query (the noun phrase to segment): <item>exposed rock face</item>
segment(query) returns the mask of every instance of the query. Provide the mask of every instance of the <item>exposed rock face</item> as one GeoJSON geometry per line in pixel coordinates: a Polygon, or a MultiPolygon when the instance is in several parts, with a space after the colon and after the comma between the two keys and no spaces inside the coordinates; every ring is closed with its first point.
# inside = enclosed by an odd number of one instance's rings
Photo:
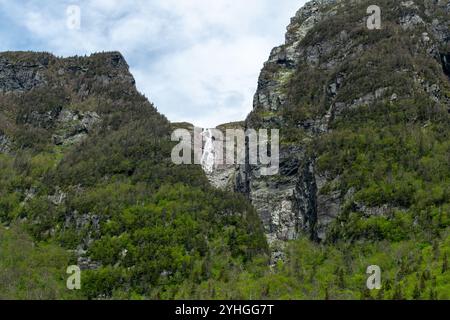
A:
{"type": "MultiPolygon", "coordinates": [[[[260,76],[254,100],[254,109],[246,121],[246,128],[280,128],[283,141],[283,131],[295,129],[299,133],[295,138],[297,142],[282,141],[280,149],[280,175],[262,178],[258,173],[260,168],[248,163],[237,169],[235,190],[246,194],[261,216],[269,242],[273,244],[296,238],[303,233],[316,240],[326,239],[327,226],[340,214],[345,203],[352,200],[354,190],[329,189],[329,185],[339,185],[340,177],[331,177],[325,172],[319,172],[314,153],[307,150],[314,149],[313,142],[325,133],[330,132],[332,125],[343,113],[383,101],[387,103],[415,96],[413,92],[401,92],[396,81],[381,81],[364,91],[353,90],[351,80],[356,69],[368,66],[357,66],[362,56],[372,48],[370,43],[365,43],[357,38],[357,33],[365,27],[367,16],[365,2],[358,2],[328,0],[309,2],[295,15],[287,29],[285,44],[272,50],[269,60],[265,64],[260,76]],[[294,107],[296,92],[291,89],[293,82],[301,80],[306,86],[314,81],[313,72],[327,75],[328,79],[320,91],[312,93],[310,101],[304,95],[302,101],[323,110],[294,122],[286,117],[286,111],[294,107]],[[344,11],[354,10],[357,18],[339,18],[344,11]]],[[[399,30],[404,30],[406,40],[409,36],[414,42],[414,55],[423,55],[424,59],[441,61],[445,74],[449,74],[449,42],[448,7],[441,1],[437,3],[425,2],[425,11],[413,1],[398,3],[383,2],[383,11],[395,13],[395,18],[387,15],[399,30]],[[438,10],[446,10],[442,16],[435,14],[438,10]]],[[[444,92],[441,79],[425,78],[416,71],[414,66],[407,66],[402,69],[385,69],[387,73],[404,74],[420,92],[426,93],[432,101],[440,105],[449,105],[449,98],[444,92]]],[[[388,205],[376,208],[355,204],[356,209],[368,215],[384,214],[393,209],[388,205]]]]}
{"type": "Polygon", "coordinates": [[[4,57],[0,57],[0,92],[20,92],[27,91],[39,86],[46,85],[46,80],[43,71],[49,64],[50,55],[43,55],[33,61],[12,61],[4,57]]]}
{"type": "Polygon", "coordinates": [[[124,58],[120,53],[114,52],[94,54],[89,57],[72,57],[61,59],[47,53],[19,52],[5,52],[0,54],[0,152],[9,152],[16,141],[16,135],[22,128],[29,127],[42,133],[48,133],[48,139],[56,145],[65,146],[75,144],[81,141],[92,131],[99,127],[103,119],[102,110],[106,108],[99,102],[110,97],[102,97],[115,87],[121,86],[124,94],[136,92],[134,79],[124,58]]]}
{"type": "Polygon", "coordinates": [[[197,163],[202,164],[203,170],[211,185],[215,188],[232,192],[235,190],[236,184],[236,171],[239,165],[233,164],[227,164],[226,159],[226,149],[227,141],[231,139],[226,134],[226,129],[244,129],[244,122],[235,122],[233,123],[223,124],[216,128],[205,129],[196,127],[190,123],[172,123],[173,130],[182,129],[189,131],[191,137],[193,137],[192,141],[191,150],[194,150],[195,146],[194,142],[197,140],[197,143],[202,145],[202,150],[198,150],[205,152],[207,137],[203,136],[208,130],[208,135],[212,140],[212,149],[214,156],[214,158],[211,170],[207,170],[205,165],[201,161],[203,157],[202,153],[192,155],[196,158],[197,163]],[[223,147],[221,152],[216,152],[219,145],[223,147]]]}
{"type": "Polygon", "coordinates": [[[53,140],[56,145],[66,145],[76,143],[82,140],[92,130],[101,122],[100,116],[95,112],[82,112],[70,110],[62,110],[59,114],[56,120],[56,125],[58,129],[56,133],[52,136],[53,140]]]}
{"type": "MultiPolygon", "coordinates": [[[[317,188],[314,175],[314,164],[305,157],[304,147],[300,145],[282,145],[280,147],[280,175],[272,177],[260,177],[257,173],[260,169],[256,166],[244,165],[239,169],[237,190],[246,193],[259,213],[265,227],[267,236],[270,243],[274,244],[279,240],[283,241],[296,239],[302,230],[310,230],[311,234],[315,230],[317,221],[317,188]]],[[[319,59],[319,53],[323,48],[303,48],[301,42],[313,27],[333,12],[329,10],[323,10],[324,6],[334,5],[337,1],[311,1],[298,11],[288,27],[285,44],[272,50],[271,54],[261,73],[254,101],[254,111],[266,114],[263,116],[264,128],[278,127],[282,129],[284,120],[275,113],[287,103],[287,96],[284,87],[298,67],[299,60],[305,56],[312,64],[319,59]]],[[[316,133],[324,130],[324,121],[321,119],[309,121],[303,125],[310,131],[316,133]]],[[[252,128],[256,125],[250,116],[246,123],[247,128],[252,128]]]]}
{"type": "Polygon", "coordinates": [[[0,153],[8,153],[10,150],[10,145],[11,143],[8,137],[0,134],[0,153]]]}
{"type": "MultiPolygon", "coordinates": [[[[260,76],[258,83],[258,89],[254,101],[254,108],[270,111],[277,111],[281,105],[285,103],[286,97],[283,91],[283,86],[298,66],[298,63],[302,53],[299,48],[301,42],[312,28],[329,14],[320,10],[322,3],[336,3],[336,0],[329,0],[327,1],[313,1],[309,2],[302,8],[297,13],[287,28],[286,41],[284,45],[274,48],[271,53],[269,59],[265,64],[260,76]]],[[[314,60],[318,59],[317,51],[313,48],[308,48],[309,54],[307,59],[314,60]]]]}
{"type": "MultiPolygon", "coordinates": [[[[143,117],[157,113],[149,101],[137,92],[134,79],[123,56],[119,52],[100,53],[85,57],[58,58],[48,53],[20,52],[2,52],[0,56],[0,153],[9,153],[13,158],[22,151],[33,150],[37,153],[43,149],[56,153],[67,154],[81,145],[81,141],[87,141],[97,135],[107,135],[121,125],[121,121],[129,121],[138,114],[143,117]]],[[[76,230],[82,240],[75,252],[78,257],[78,263],[84,269],[95,269],[100,265],[88,257],[86,251],[100,231],[100,217],[95,213],[68,209],[62,223],[62,228],[76,230]]],[[[68,190],[76,190],[71,192],[82,193],[83,189],[79,186],[66,188],[62,191],[63,186],[52,185],[53,193],[47,196],[49,207],[62,208],[67,204],[68,190]]],[[[24,206],[38,196],[40,191],[33,187],[25,190],[22,203],[24,206]]],[[[54,225],[44,234],[52,235],[60,231],[61,226],[54,225]]],[[[161,121],[164,125],[167,120],[161,116],[161,121]]],[[[36,217],[37,223],[42,217],[36,217]]]]}
{"type": "Polygon", "coordinates": [[[239,165],[233,164],[227,164],[226,157],[226,148],[228,141],[232,142],[237,150],[236,141],[231,141],[232,137],[226,134],[228,130],[244,130],[244,122],[236,122],[234,123],[224,124],[211,131],[213,138],[215,147],[219,146],[223,146],[222,152],[215,153],[215,163],[212,172],[206,172],[208,179],[213,186],[219,189],[231,191],[234,191],[236,184],[236,170],[239,165]]]}

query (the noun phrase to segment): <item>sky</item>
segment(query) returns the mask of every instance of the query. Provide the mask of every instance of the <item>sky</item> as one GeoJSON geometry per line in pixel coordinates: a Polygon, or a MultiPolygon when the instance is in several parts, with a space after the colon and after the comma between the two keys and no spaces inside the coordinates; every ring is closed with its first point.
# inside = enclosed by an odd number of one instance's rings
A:
{"type": "Polygon", "coordinates": [[[201,127],[211,128],[223,123],[243,120],[251,110],[259,73],[272,48],[283,43],[287,25],[296,12],[306,1],[302,0],[126,0],[75,0],[69,1],[45,0],[0,0],[0,51],[30,50],[51,52],[58,56],[88,55],[95,52],[108,51],[120,51],[125,57],[136,80],[138,90],[146,95],[169,120],[176,122],[186,121],[201,127]]]}

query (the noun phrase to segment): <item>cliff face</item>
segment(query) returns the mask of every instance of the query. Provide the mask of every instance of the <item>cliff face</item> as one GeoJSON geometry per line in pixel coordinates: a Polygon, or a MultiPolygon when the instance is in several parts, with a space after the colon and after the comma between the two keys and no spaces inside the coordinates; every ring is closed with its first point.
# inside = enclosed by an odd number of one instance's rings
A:
{"type": "MultiPolygon", "coordinates": [[[[72,185],[78,185],[78,189],[75,193],[80,193],[88,183],[86,177],[96,180],[108,173],[100,168],[102,160],[98,155],[102,152],[97,149],[97,155],[89,156],[85,146],[108,135],[115,135],[119,131],[134,123],[133,118],[139,115],[158,122],[159,132],[155,134],[150,131],[146,133],[160,139],[165,138],[169,135],[170,124],[145,98],[137,92],[134,79],[123,56],[117,52],[100,53],[85,57],[58,58],[48,53],[20,52],[5,52],[0,54],[0,153],[7,154],[0,161],[5,167],[8,158],[22,164],[23,168],[16,168],[19,176],[24,174],[26,181],[15,190],[25,211],[35,200],[42,197],[54,208],[38,209],[33,217],[22,214],[34,224],[39,225],[46,220],[55,208],[64,208],[68,198],[74,195],[74,190],[70,190],[72,185]],[[42,158],[31,170],[35,158],[42,158]],[[66,175],[68,166],[76,171],[66,175]],[[32,170],[36,170],[40,173],[37,177],[32,174],[32,170]],[[91,162],[88,166],[82,165],[83,161],[91,162]],[[66,172],[61,175],[61,170],[66,172]]],[[[81,267],[98,267],[98,263],[94,263],[84,255],[89,244],[93,239],[93,233],[99,233],[101,219],[98,213],[72,208],[42,229],[37,233],[45,233],[46,237],[57,234],[59,228],[76,230],[79,234],[79,242],[76,247],[81,267]],[[90,229],[89,233],[82,235],[80,229],[90,229]]],[[[9,222],[15,218],[12,212],[13,208],[9,205],[0,207],[0,222],[9,222]]],[[[7,198],[9,193],[7,188],[8,180],[5,176],[5,185],[0,185],[0,194],[7,198]]]]}
{"type": "MultiPolygon", "coordinates": [[[[82,298],[127,298],[166,299],[183,298],[240,299],[244,298],[345,299],[367,298],[366,290],[360,294],[367,265],[379,262],[383,269],[383,289],[376,298],[448,298],[448,253],[450,217],[450,90],[449,1],[424,0],[397,2],[390,0],[376,0],[382,11],[382,30],[368,30],[366,26],[368,1],[311,1],[293,17],[283,45],[273,50],[261,73],[252,113],[244,123],[227,124],[219,128],[280,129],[280,175],[261,177],[258,165],[220,166],[206,177],[199,166],[173,165],[171,131],[176,128],[194,129],[189,123],[170,124],[145,97],[138,93],[124,58],[117,52],[61,59],[46,53],[14,52],[0,53],[0,224],[24,226],[31,235],[30,247],[44,243],[45,249],[21,255],[32,269],[48,260],[79,265],[83,270],[82,298]],[[285,252],[286,263],[269,269],[268,249],[260,221],[274,249],[272,259],[285,252]],[[288,250],[277,250],[289,240],[306,236],[325,243],[320,246],[305,239],[291,242],[288,250]],[[50,242],[66,249],[44,256],[50,242]],[[217,189],[238,191],[244,195],[217,189]]],[[[36,287],[40,298],[41,278],[32,272],[26,287],[20,277],[7,279],[8,289],[36,287]]],[[[6,232],[5,270],[18,270],[10,252],[24,245],[10,247],[9,240],[17,231],[6,232]]],[[[58,282],[67,275],[63,272],[53,274],[58,282]]]]}
{"type": "Polygon", "coordinates": [[[94,54],[88,57],[58,58],[48,53],[18,52],[0,53],[0,224],[17,224],[27,229],[36,242],[49,241],[60,245],[74,256],[71,263],[90,270],[83,281],[84,296],[90,298],[109,297],[118,290],[128,295],[137,290],[147,297],[160,298],[176,283],[180,285],[200,269],[199,278],[210,274],[213,267],[210,261],[232,259],[243,261],[268,250],[259,219],[248,201],[242,196],[213,189],[199,166],[184,166],[172,164],[171,151],[175,145],[170,138],[174,126],[136,89],[134,80],[122,55],[116,52],[94,54]]]}
{"type": "MultiPolygon", "coordinates": [[[[280,240],[285,241],[297,238],[301,229],[314,225],[316,203],[315,202],[315,182],[308,170],[313,169],[309,164],[305,163],[304,148],[301,144],[294,144],[288,145],[282,144],[280,150],[280,176],[271,177],[257,177],[258,167],[247,165],[239,170],[240,185],[238,189],[248,195],[263,221],[270,244],[280,240]],[[299,183],[304,183],[301,190],[304,201],[299,205],[295,197],[297,187],[299,183]],[[302,215],[298,206],[302,206],[302,215]],[[298,175],[304,175],[301,179],[298,175]]],[[[321,3],[314,1],[308,3],[296,13],[287,29],[286,40],[285,44],[272,50],[269,59],[265,64],[258,81],[258,87],[254,100],[254,109],[253,114],[258,113],[261,117],[262,123],[257,123],[252,119],[253,115],[249,116],[246,122],[248,128],[260,127],[271,128],[280,128],[282,137],[285,124],[282,117],[277,114],[279,110],[286,105],[288,97],[285,89],[287,84],[297,69],[300,61],[305,53],[301,51],[301,42],[317,23],[331,14],[321,3]]],[[[320,130],[322,123],[313,125],[320,130]]]]}
{"type": "Polygon", "coordinates": [[[111,113],[107,106],[109,103],[104,93],[112,90],[116,87],[122,87],[123,92],[132,95],[138,95],[134,85],[134,80],[129,72],[127,64],[121,54],[117,52],[98,54],[87,57],[77,57],[61,59],[46,53],[18,52],[5,52],[0,55],[0,102],[2,106],[0,113],[0,119],[1,147],[3,151],[9,150],[14,143],[17,149],[25,145],[32,146],[52,144],[57,145],[70,145],[81,141],[91,131],[101,123],[102,117],[111,113]],[[35,132],[35,140],[26,138],[31,132],[35,132]]]}
{"type": "MultiPolygon", "coordinates": [[[[416,200],[401,201],[395,197],[401,187],[394,186],[396,177],[400,183],[406,173],[419,169],[413,165],[398,170],[395,158],[383,144],[388,142],[371,141],[371,131],[381,139],[387,131],[398,144],[406,149],[407,136],[401,138],[392,133],[398,130],[411,134],[416,130],[422,132],[427,127],[448,132],[450,104],[448,57],[450,50],[450,4],[446,1],[377,1],[382,11],[382,30],[368,30],[367,25],[369,1],[311,1],[298,11],[288,27],[285,44],[273,50],[261,73],[254,101],[254,109],[245,122],[247,128],[279,128],[281,133],[280,176],[262,177],[258,175],[259,167],[248,164],[237,169],[237,191],[246,194],[260,215],[270,243],[294,239],[304,234],[316,240],[334,239],[342,234],[333,223],[340,216],[346,224],[348,214],[354,213],[364,217],[389,215],[396,210],[405,211],[414,206],[416,200]],[[383,188],[391,188],[390,195],[372,202],[366,195],[371,192],[384,194],[383,188]],[[367,178],[383,180],[390,176],[383,186],[374,187],[379,181],[361,181],[367,178]],[[360,150],[355,151],[357,143],[345,139],[364,139],[360,150]],[[362,170],[381,170],[377,178],[362,170]],[[360,161],[368,161],[365,166],[356,165],[360,161]]],[[[426,178],[423,173],[415,171],[414,176],[423,183],[426,178]]],[[[442,154],[441,161],[448,165],[448,150],[442,154]]],[[[435,133],[430,132],[427,138],[434,139],[435,133]]],[[[443,180],[448,179],[448,169],[443,180]]]]}
{"type": "Polygon", "coordinates": [[[223,124],[215,128],[219,131],[211,130],[211,134],[214,140],[213,139],[214,163],[213,170],[209,171],[206,170],[206,175],[212,186],[216,187],[216,188],[230,192],[234,192],[236,185],[236,165],[232,164],[227,164],[226,157],[226,146],[229,141],[234,143],[236,151],[238,146],[236,139],[226,134],[227,130],[244,130],[245,126],[244,122],[232,122],[234,123],[223,124]],[[221,154],[216,152],[214,147],[218,145],[222,145],[223,149],[221,154]],[[220,134],[216,133],[220,132],[220,134]]]}

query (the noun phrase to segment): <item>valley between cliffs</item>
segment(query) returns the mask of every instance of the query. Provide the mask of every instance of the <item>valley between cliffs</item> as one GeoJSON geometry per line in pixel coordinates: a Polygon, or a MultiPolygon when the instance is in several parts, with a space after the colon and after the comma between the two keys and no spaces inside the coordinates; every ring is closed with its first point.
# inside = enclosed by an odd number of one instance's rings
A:
{"type": "Polygon", "coordinates": [[[61,58],[45,52],[0,52],[0,298],[9,299],[318,299],[450,299],[450,271],[447,258],[450,254],[450,6],[447,0],[376,1],[382,12],[382,27],[378,30],[367,29],[368,9],[373,1],[324,0],[309,2],[296,13],[288,27],[284,44],[273,49],[259,76],[252,112],[245,121],[221,125],[219,129],[280,129],[280,173],[274,176],[260,176],[260,167],[247,161],[240,165],[221,165],[206,175],[199,166],[173,164],[171,133],[178,128],[194,129],[188,123],[171,123],[137,90],[127,62],[119,52],[96,53],[89,56],[61,58]],[[72,291],[66,289],[66,268],[71,264],[82,268],[82,290],[72,291]],[[373,264],[382,269],[382,290],[369,290],[366,285],[366,269],[373,264]]]}

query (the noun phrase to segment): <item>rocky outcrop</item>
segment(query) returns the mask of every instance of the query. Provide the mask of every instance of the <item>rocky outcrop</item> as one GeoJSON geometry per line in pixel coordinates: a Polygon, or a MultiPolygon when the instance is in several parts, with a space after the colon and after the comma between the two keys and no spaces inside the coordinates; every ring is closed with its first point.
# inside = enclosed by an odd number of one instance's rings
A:
{"type": "MultiPolygon", "coordinates": [[[[371,44],[356,37],[365,25],[367,15],[364,1],[354,6],[348,1],[330,1],[311,1],[298,11],[288,27],[285,44],[272,50],[269,58],[261,72],[254,100],[253,111],[246,120],[246,128],[279,128],[283,139],[283,131],[296,129],[295,142],[282,141],[280,148],[280,174],[272,177],[261,177],[258,173],[260,167],[248,164],[237,167],[235,191],[246,194],[258,212],[264,225],[267,237],[272,245],[304,235],[316,240],[326,239],[327,227],[340,214],[345,203],[353,201],[354,190],[340,190],[329,185],[339,185],[339,177],[329,177],[326,172],[318,172],[312,143],[322,135],[330,131],[332,123],[344,113],[382,101],[391,103],[403,98],[410,98],[416,93],[400,91],[397,82],[380,81],[379,85],[364,91],[354,89],[350,80],[358,68],[367,68],[367,66],[356,66],[364,53],[371,50],[371,44]],[[308,76],[313,82],[311,71],[319,72],[325,84],[310,97],[303,97],[304,103],[316,104],[324,110],[294,123],[285,116],[285,111],[295,107],[292,96],[298,93],[291,90],[293,82],[303,79],[302,83],[308,85],[308,76]],[[344,11],[348,15],[343,18],[338,18],[344,11]]],[[[433,4],[427,1],[425,13],[414,1],[388,4],[393,8],[382,8],[386,11],[392,10],[396,15],[393,20],[405,33],[405,37],[415,39],[414,55],[425,55],[427,59],[439,61],[445,73],[449,75],[449,42],[448,9],[441,2],[433,4]]],[[[425,78],[412,68],[387,70],[388,73],[404,73],[406,79],[412,79],[411,86],[415,86],[437,104],[450,105],[439,79],[425,78]]],[[[368,215],[384,214],[392,211],[389,205],[373,208],[360,203],[354,205],[357,210],[368,215]]]]}
{"type": "Polygon", "coordinates": [[[233,192],[236,186],[236,171],[239,165],[233,164],[227,164],[226,157],[226,147],[229,141],[237,148],[236,141],[231,141],[231,137],[226,134],[227,130],[244,130],[244,122],[235,122],[233,123],[223,124],[214,129],[211,130],[212,137],[215,149],[218,146],[222,146],[222,152],[216,152],[214,158],[213,171],[206,171],[206,175],[212,186],[222,190],[227,190],[233,192]]]}
{"type": "Polygon", "coordinates": [[[95,112],[83,112],[71,110],[62,110],[59,114],[55,122],[57,128],[56,133],[52,136],[53,140],[56,145],[68,145],[80,142],[81,140],[87,136],[89,132],[95,128],[101,121],[100,116],[95,112]]]}
{"type": "Polygon", "coordinates": [[[4,56],[0,57],[0,92],[21,92],[28,91],[34,88],[45,85],[47,82],[45,75],[43,71],[48,67],[51,55],[44,54],[32,60],[11,60],[4,56]]]}
{"type": "MultiPolygon", "coordinates": [[[[311,159],[306,158],[304,145],[296,145],[280,144],[280,175],[272,177],[259,177],[259,167],[250,165],[240,166],[237,176],[238,177],[236,190],[245,193],[249,198],[261,217],[269,242],[275,246],[278,241],[284,241],[296,239],[302,230],[308,230],[314,239],[317,220],[317,200],[315,196],[317,187],[314,177],[314,165],[311,159]]],[[[258,82],[258,87],[254,100],[254,112],[262,114],[262,127],[283,129],[284,119],[276,113],[287,104],[287,95],[285,87],[297,69],[300,61],[305,54],[305,50],[302,46],[302,41],[316,24],[332,13],[331,8],[339,1],[311,1],[298,11],[288,27],[285,44],[272,50],[269,59],[265,64],[258,82]]],[[[311,119],[302,124],[306,129],[312,133],[323,131],[324,124],[322,119],[317,120],[311,119]]],[[[315,48],[307,48],[306,56],[312,62],[317,61],[319,49],[315,48]]],[[[260,127],[261,123],[255,123],[250,115],[246,122],[246,128],[260,127]]]]}
{"type": "MultiPolygon", "coordinates": [[[[137,92],[134,79],[123,56],[117,52],[100,53],[85,57],[58,58],[48,53],[20,52],[2,52],[0,56],[0,153],[9,153],[12,159],[20,153],[39,154],[43,149],[55,156],[55,162],[60,161],[59,155],[66,155],[76,151],[82,142],[101,135],[107,136],[119,127],[131,122],[135,118],[158,114],[149,101],[137,92]]],[[[80,240],[75,253],[78,259],[78,263],[82,269],[96,269],[101,265],[89,258],[87,250],[94,240],[99,237],[101,216],[89,210],[85,211],[69,208],[65,213],[60,224],[56,222],[43,232],[43,236],[52,236],[70,229],[80,240]]],[[[41,185],[23,190],[17,189],[16,192],[23,192],[22,206],[24,207],[37,197],[41,196],[48,204],[49,210],[65,210],[70,195],[83,193],[82,185],[66,186],[62,183],[49,186],[50,194],[43,198],[41,185]]],[[[44,211],[29,222],[39,225],[48,213],[44,211]]],[[[168,121],[160,115],[154,122],[160,121],[168,126],[168,121]]],[[[118,145],[125,142],[117,141],[118,145]]]]}
{"type": "MultiPolygon", "coordinates": [[[[31,128],[40,138],[40,143],[50,143],[60,146],[66,146],[76,144],[83,140],[91,132],[100,125],[105,117],[110,117],[111,111],[106,109],[121,108],[120,98],[111,99],[109,92],[120,92],[124,95],[137,95],[135,81],[123,56],[117,52],[110,52],[93,54],[88,57],[80,57],[58,58],[48,53],[20,52],[2,52],[0,56],[0,131],[5,133],[1,135],[0,144],[0,152],[7,152],[13,147],[18,134],[29,132],[31,128]]],[[[30,139],[25,138],[25,143],[29,144],[30,139]]]]}
{"type": "MultiPolygon", "coordinates": [[[[258,81],[258,89],[254,99],[254,109],[270,111],[277,111],[279,107],[285,103],[286,96],[283,91],[283,87],[297,67],[302,53],[299,49],[301,42],[312,28],[329,14],[319,9],[325,5],[330,5],[339,2],[336,0],[329,0],[325,1],[313,1],[309,2],[302,8],[297,13],[287,28],[286,41],[284,45],[274,48],[271,53],[269,59],[265,64],[258,81]]],[[[317,60],[317,54],[314,53],[312,47],[308,56],[309,60],[317,60]]]]}
{"type": "Polygon", "coordinates": [[[0,153],[7,153],[10,151],[11,147],[11,142],[9,138],[5,135],[0,134],[0,153]]]}

